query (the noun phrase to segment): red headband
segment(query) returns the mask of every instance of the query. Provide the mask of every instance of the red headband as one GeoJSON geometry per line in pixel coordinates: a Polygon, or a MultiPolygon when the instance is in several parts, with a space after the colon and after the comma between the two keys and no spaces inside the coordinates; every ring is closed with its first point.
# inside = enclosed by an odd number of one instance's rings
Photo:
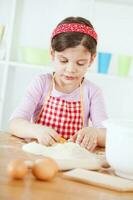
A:
{"type": "Polygon", "coordinates": [[[56,27],[53,32],[52,34],[52,38],[61,33],[66,32],[80,32],[90,36],[97,41],[97,34],[94,29],[84,24],[76,23],[64,23],[66,24],[62,24],[56,27]]]}

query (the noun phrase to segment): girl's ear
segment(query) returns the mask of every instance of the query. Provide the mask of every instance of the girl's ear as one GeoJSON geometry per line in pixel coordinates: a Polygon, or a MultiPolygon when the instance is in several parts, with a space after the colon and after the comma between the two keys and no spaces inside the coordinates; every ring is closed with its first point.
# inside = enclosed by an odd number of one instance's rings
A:
{"type": "Polygon", "coordinates": [[[90,63],[91,65],[96,57],[96,53],[94,53],[91,57],[91,63],[90,63]]]}
{"type": "Polygon", "coordinates": [[[50,52],[50,53],[52,61],[54,60],[55,53],[53,49],[51,47],[50,52]]]}
{"type": "Polygon", "coordinates": [[[89,67],[90,67],[96,57],[96,53],[95,52],[92,56],[91,54],[91,58],[89,63],[89,67]]]}

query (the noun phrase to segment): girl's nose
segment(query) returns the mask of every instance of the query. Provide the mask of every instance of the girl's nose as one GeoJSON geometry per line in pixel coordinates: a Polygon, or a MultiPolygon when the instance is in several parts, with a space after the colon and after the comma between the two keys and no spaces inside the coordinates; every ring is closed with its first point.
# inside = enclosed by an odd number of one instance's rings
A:
{"type": "Polygon", "coordinates": [[[72,63],[68,63],[67,67],[66,68],[67,71],[70,72],[75,72],[76,70],[76,66],[72,63]]]}

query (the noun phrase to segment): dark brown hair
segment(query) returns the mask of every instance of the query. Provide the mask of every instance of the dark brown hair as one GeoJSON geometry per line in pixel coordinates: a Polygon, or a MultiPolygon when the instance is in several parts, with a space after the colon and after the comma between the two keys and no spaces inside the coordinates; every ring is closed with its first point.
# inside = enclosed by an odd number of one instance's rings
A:
{"type": "MultiPolygon", "coordinates": [[[[85,47],[91,54],[92,56],[95,52],[96,54],[96,49],[97,43],[95,39],[90,36],[83,33],[77,32],[64,32],[66,33],[61,33],[55,36],[51,41],[51,45],[52,49],[59,52],[63,51],[68,48],[73,48],[79,45],[81,45],[85,47]]],[[[94,29],[90,21],[84,18],[80,17],[68,17],[61,21],[57,26],[66,23],[75,23],[84,24],[94,29]]]]}

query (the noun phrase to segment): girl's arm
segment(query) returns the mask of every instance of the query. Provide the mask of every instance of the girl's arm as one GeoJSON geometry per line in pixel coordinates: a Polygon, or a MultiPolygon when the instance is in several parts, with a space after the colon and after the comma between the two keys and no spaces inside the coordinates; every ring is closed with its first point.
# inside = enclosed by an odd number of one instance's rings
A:
{"type": "Polygon", "coordinates": [[[90,120],[92,123],[92,128],[96,134],[97,136],[97,142],[98,146],[103,147],[105,146],[106,134],[106,128],[104,128],[102,122],[108,118],[106,111],[106,108],[103,95],[101,89],[97,88],[92,95],[91,99],[90,116],[90,120]]]}
{"type": "Polygon", "coordinates": [[[24,96],[19,104],[15,110],[10,117],[10,121],[17,118],[24,119],[28,121],[32,121],[31,120],[35,114],[34,113],[36,112],[37,108],[38,110],[41,109],[41,105],[43,104],[43,98],[44,100],[43,94],[45,94],[46,90],[46,80],[45,75],[43,79],[41,76],[36,76],[31,82],[26,89],[25,95],[24,96]]]}
{"type": "Polygon", "coordinates": [[[15,118],[11,120],[9,124],[9,127],[12,134],[18,137],[26,139],[27,138],[33,139],[37,139],[38,142],[45,145],[51,145],[56,142],[59,142],[60,138],[56,131],[51,128],[47,127],[37,124],[32,123],[24,119],[20,118],[15,118]]]}
{"type": "Polygon", "coordinates": [[[44,98],[43,94],[47,94],[47,92],[46,85],[49,85],[51,82],[51,75],[39,75],[41,76],[37,76],[31,83],[27,89],[26,95],[25,96],[22,101],[22,102],[18,108],[15,111],[10,118],[10,122],[9,126],[12,133],[12,134],[22,138],[30,138],[37,139],[39,143],[41,143],[47,145],[52,144],[58,141],[59,141],[59,136],[56,132],[56,131],[51,128],[37,124],[31,123],[31,120],[34,114],[39,108],[40,105],[42,105],[44,98]]]}
{"type": "Polygon", "coordinates": [[[106,129],[104,128],[98,128],[100,129],[96,128],[95,129],[97,132],[97,142],[98,146],[103,147],[105,147],[106,133],[106,129]]]}
{"type": "Polygon", "coordinates": [[[20,118],[16,118],[12,119],[9,123],[9,128],[12,134],[21,138],[36,138],[37,133],[40,134],[38,133],[43,132],[43,129],[41,125],[35,124],[32,123],[24,119],[20,118]]]}

